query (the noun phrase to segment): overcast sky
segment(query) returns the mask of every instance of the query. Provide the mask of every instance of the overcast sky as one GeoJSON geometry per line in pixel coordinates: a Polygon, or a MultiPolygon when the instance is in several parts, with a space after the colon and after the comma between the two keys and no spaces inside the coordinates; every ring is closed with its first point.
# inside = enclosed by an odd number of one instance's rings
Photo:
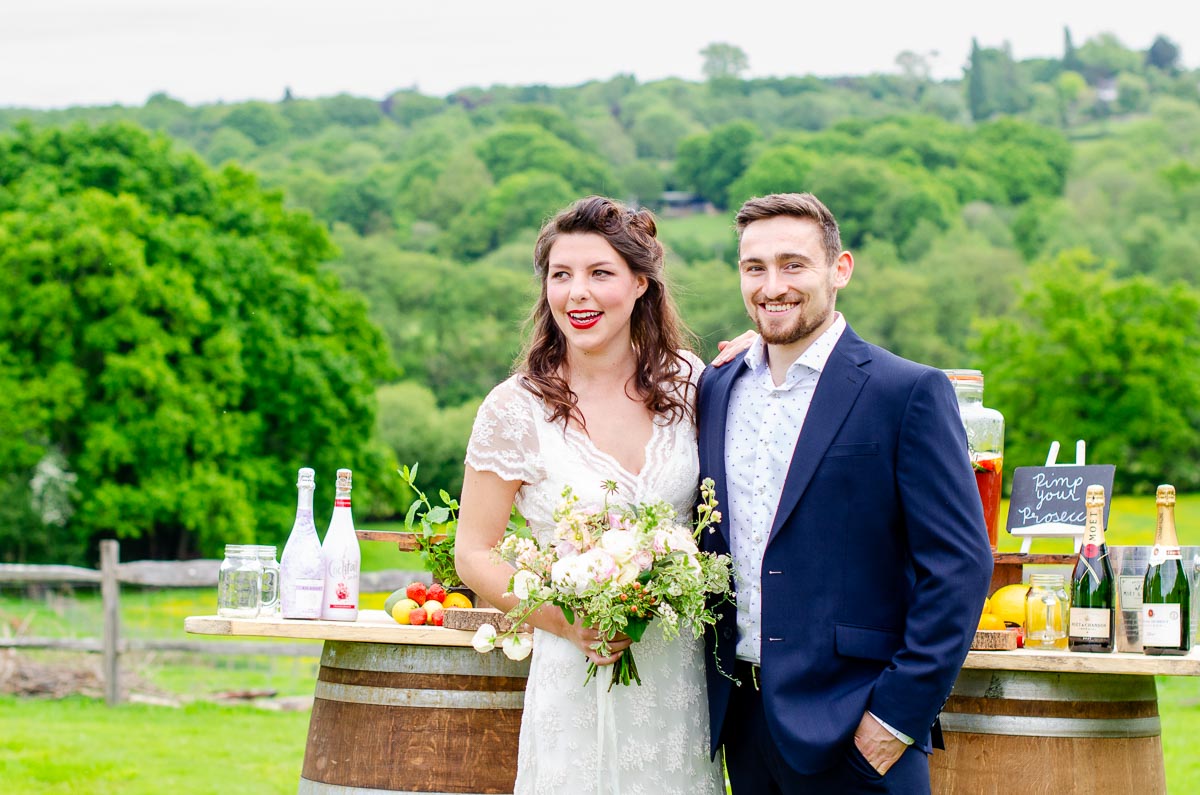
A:
{"type": "Polygon", "coordinates": [[[906,49],[928,56],[937,78],[960,77],[973,36],[985,47],[1010,43],[1015,57],[1061,56],[1064,24],[1078,46],[1100,32],[1113,32],[1127,48],[1146,49],[1159,33],[1179,44],[1185,65],[1200,63],[1200,16],[1186,0],[1143,0],[1131,3],[1072,0],[1009,0],[1003,3],[921,0],[894,2],[763,0],[580,3],[567,0],[421,0],[5,0],[0,18],[0,106],[55,107],[84,104],[140,104],[160,90],[191,104],[252,99],[277,100],[289,86],[295,96],[312,97],[341,93],[380,98],[400,87],[441,95],[465,86],[542,83],[565,86],[630,72],[643,81],[671,76],[700,79],[701,49],[710,42],[731,42],[749,55],[749,76],[832,75],[896,71],[895,56],[906,49]]]}

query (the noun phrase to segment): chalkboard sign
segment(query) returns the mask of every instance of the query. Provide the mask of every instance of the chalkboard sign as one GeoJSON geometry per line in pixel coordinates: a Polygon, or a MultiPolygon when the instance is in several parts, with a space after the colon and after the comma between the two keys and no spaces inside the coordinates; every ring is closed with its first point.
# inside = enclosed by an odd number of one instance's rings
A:
{"type": "Polygon", "coordinates": [[[1094,484],[1102,485],[1105,489],[1104,523],[1107,528],[1115,465],[1056,465],[1058,466],[1018,467],[1014,472],[1007,524],[1008,532],[1017,534],[1035,528],[1068,530],[1074,528],[1083,529],[1086,516],[1085,500],[1087,487],[1094,484]]]}

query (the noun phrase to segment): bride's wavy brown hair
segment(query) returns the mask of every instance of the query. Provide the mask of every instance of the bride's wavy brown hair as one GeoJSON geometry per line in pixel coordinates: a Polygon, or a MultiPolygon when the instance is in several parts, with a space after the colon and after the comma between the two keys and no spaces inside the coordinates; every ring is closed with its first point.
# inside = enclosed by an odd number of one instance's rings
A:
{"type": "Polygon", "coordinates": [[[534,249],[534,270],[541,284],[540,295],[527,322],[533,330],[518,369],[524,387],[541,398],[550,411],[552,421],[562,421],[565,426],[572,418],[586,430],[586,424],[577,404],[579,399],[569,386],[566,339],[553,318],[547,299],[547,278],[551,248],[560,235],[592,233],[601,236],[619,253],[634,274],[646,278],[648,287],[636,301],[630,318],[632,342],[637,361],[633,384],[634,392],[654,414],[676,420],[694,421],[694,399],[689,378],[693,366],[679,352],[690,348],[691,334],[684,326],[664,279],[663,247],[656,237],[657,228],[653,214],[646,210],[634,211],[613,200],[597,195],[579,200],[556,215],[542,227],[534,249]]]}

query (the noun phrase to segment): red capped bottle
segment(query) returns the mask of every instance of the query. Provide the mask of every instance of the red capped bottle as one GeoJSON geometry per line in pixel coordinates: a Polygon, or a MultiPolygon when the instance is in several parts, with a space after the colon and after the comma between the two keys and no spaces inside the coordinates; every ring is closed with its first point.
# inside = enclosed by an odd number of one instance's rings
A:
{"type": "Polygon", "coordinates": [[[337,473],[334,508],[332,517],[322,545],[322,557],[325,577],[321,614],[321,619],[352,621],[356,620],[359,607],[359,587],[361,555],[351,513],[352,472],[348,469],[338,469],[337,473]]]}

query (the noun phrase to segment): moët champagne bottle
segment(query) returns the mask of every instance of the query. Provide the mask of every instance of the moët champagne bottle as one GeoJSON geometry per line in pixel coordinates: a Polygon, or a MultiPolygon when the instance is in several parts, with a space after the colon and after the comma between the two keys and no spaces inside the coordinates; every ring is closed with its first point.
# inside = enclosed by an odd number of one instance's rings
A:
{"type": "Polygon", "coordinates": [[[1175,526],[1174,511],[1176,496],[1174,486],[1162,485],[1157,488],[1156,498],[1158,513],[1155,541],[1143,585],[1143,600],[1140,627],[1144,653],[1148,655],[1186,655],[1190,648],[1190,620],[1191,594],[1189,581],[1185,574],[1175,526]]]}
{"type": "Polygon", "coordinates": [[[1072,575],[1069,629],[1069,649],[1076,652],[1108,653],[1114,650],[1114,638],[1116,599],[1115,579],[1109,558],[1104,533],[1104,513],[1105,497],[1103,485],[1090,485],[1086,493],[1086,518],[1082,546],[1072,575]]]}

